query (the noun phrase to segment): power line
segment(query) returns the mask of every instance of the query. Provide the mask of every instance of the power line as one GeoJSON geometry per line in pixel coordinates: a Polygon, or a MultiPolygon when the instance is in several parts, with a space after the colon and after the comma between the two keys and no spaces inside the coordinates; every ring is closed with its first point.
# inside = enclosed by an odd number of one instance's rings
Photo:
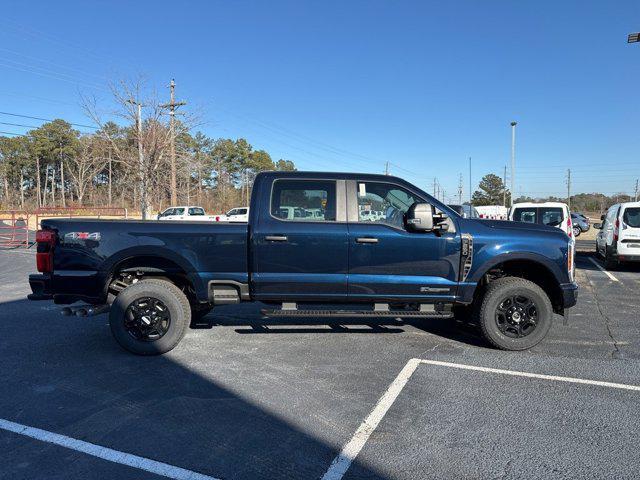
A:
{"type": "MultiPolygon", "coordinates": [[[[39,117],[31,116],[0,111],[0,115],[5,115],[36,120],[42,120],[40,121],[51,122],[55,120],[39,117]]],[[[89,128],[94,129],[99,128],[96,126],[92,126],[74,123],[68,122],[71,125],[79,127],[89,128]]]]}

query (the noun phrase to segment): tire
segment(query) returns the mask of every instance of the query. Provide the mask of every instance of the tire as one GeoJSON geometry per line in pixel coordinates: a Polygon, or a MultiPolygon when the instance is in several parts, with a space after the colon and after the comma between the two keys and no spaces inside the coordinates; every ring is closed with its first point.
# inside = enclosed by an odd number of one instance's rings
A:
{"type": "Polygon", "coordinates": [[[610,270],[615,270],[619,265],[619,261],[614,259],[611,253],[610,254],[610,250],[605,244],[604,265],[605,269],[610,270]]]}
{"type": "Polygon", "coordinates": [[[574,225],[573,230],[574,237],[579,237],[582,232],[581,228],[579,226],[575,226],[574,225]]]}
{"type": "Polygon", "coordinates": [[[483,336],[492,345],[502,350],[518,351],[532,348],[545,338],[551,326],[553,317],[553,310],[549,297],[539,286],[528,280],[515,277],[506,277],[494,281],[489,284],[480,302],[479,321],[483,336]],[[518,323],[514,320],[508,320],[506,313],[502,313],[510,303],[514,308],[511,319],[515,319],[517,312],[518,323]],[[511,300],[515,298],[519,302],[523,299],[528,299],[532,302],[533,306],[524,307],[524,303],[518,303],[511,300]],[[517,330],[521,330],[523,336],[518,336],[517,330]],[[522,304],[524,312],[518,310],[522,304]]]}
{"type": "Polygon", "coordinates": [[[109,318],[109,322],[112,333],[117,342],[125,349],[135,354],[142,355],[157,355],[165,353],[173,349],[185,335],[191,319],[191,312],[188,299],[180,289],[170,282],[157,279],[150,279],[138,282],[124,289],[116,298],[111,307],[109,318]],[[145,308],[150,302],[155,303],[158,310],[164,317],[160,334],[157,329],[149,335],[143,335],[140,328],[131,328],[132,323],[137,325],[141,322],[131,320],[134,309],[145,308]]]}

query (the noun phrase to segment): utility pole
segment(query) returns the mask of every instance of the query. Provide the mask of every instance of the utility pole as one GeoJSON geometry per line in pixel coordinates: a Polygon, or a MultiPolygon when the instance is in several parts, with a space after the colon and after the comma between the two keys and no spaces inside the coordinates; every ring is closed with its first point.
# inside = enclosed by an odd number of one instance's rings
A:
{"type": "Polygon", "coordinates": [[[386,161],[385,166],[385,175],[389,175],[389,163],[390,162],[386,161]]]}
{"type": "Polygon", "coordinates": [[[571,169],[567,169],[567,203],[569,211],[571,211],[571,169]]]}
{"type": "Polygon", "coordinates": [[[438,178],[434,177],[433,182],[433,196],[436,197],[436,193],[437,179],[438,178]]]}
{"type": "Polygon", "coordinates": [[[459,176],[458,195],[458,200],[460,205],[462,205],[463,187],[463,176],[461,172],[459,176]]]}
{"type": "Polygon", "coordinates": [[[504,168],[503,179],[503,206],[507,207],[506,206],[506,188],[507,190],[506,183],[507,167],[505,164],[504,168]]]}
{"type": "Polygon", "coordinates": [[[639,184],[639,180],[637,179],[636,178],[635,186],[634,201],[638,201],[639,184]]]}
{"type": "Polygon", "coordinates": [[[170,183],[171,205],[174,206],[177,204],[177,185],[176,180],[177,174],[175,148],[175,111],[177,107],[187,105],[185,101],[177,102],[175,100],[175,81],[172,79],[169,86],[170,90],[170,102],[167,104],[159,105],[163,108],[168,108],[170,117],[170,164],[171,176],[170,183]]]}
{"type": "Polygon", "coordinates": [[[148,214],[147,185],[145,171],[142,137],[142,104],[132,98],[130,98],[127,102],[137,107],[136,121],[137,133],[138,152],[139,184],[140,202],[142,219],[146,221],[148,214]]]}
{"type": "Polygon", "coordinates": [[[515,194],[515,130],[517,123],[516,121],[512,121],[510,124],[512,128],[511,156],[511,176],[510,180],[511,186],[511,201],[510,203],[512,207],[515,194]]]}

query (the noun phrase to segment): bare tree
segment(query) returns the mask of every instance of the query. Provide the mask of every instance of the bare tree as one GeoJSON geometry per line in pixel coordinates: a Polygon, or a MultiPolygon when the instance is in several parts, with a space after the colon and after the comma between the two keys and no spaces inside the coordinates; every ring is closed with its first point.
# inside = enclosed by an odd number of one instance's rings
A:
{"type": "Polygon", "coordinates": [[[87,188],[91,185],[95,177],[105,166],[107,162],[101,143],[97,137],[93,135],[88,135],[80,138],[80,152],[69,160],[68,173],[72,178],[76,189],[78,203],[82,205],[87,188]]]}

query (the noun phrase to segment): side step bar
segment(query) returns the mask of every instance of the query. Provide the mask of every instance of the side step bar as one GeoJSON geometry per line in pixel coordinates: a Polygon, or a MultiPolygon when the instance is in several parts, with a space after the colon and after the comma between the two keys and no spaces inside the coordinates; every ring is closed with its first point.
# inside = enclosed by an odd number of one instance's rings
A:
{"type": "Polygon", "coordinates": [[[302,309],[292,308],[291,303],[280,309],[262,309],[261,312],[264,316],[271,317],[310,317],[323,318],[346,317],[372,317],[377,318],[384,317],[403,318],[401,317],[420,318],[448,317],[452,316],[452,312],[445,310],[436,310],[434,305],[421,305],[420,310],[392,310],[385,308],[380,304],[376,304],[374,310],[322,310],[302,309]]]}

